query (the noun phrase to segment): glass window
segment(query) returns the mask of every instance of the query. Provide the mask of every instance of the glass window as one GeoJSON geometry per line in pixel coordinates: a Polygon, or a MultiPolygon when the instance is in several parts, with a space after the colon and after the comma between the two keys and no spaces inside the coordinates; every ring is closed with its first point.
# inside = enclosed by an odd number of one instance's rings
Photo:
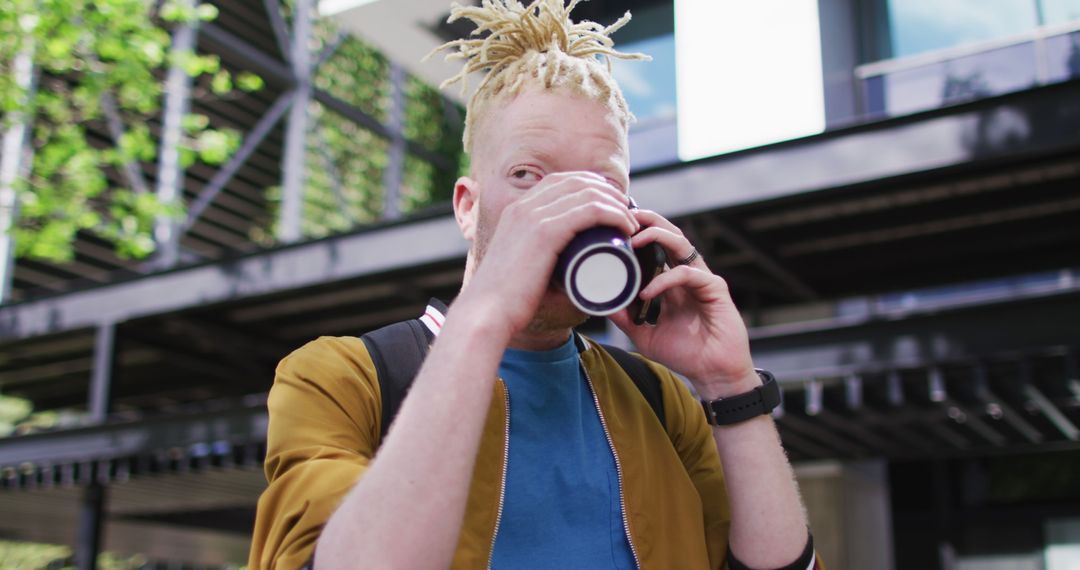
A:
{"type": "Polygon", "coordinates": [[[868,112],[872,116],[898,116],[995,95],[1027,89],[1037,84],[1035,73],[1036,50],[1034,43],[1028,42],[945,61],[897,71],[868,79],[865,85],[868,112]]]}
{"type": "Polygon", "coordinates": [[[1069,33],[1047,38],[1045,52],[1048,82],[1055,82],[1068,80],[1074,78],[1080,78],[1080,31],[1069,33]]]}
{"type": "Polygon", "coordinates": [[[1043,23],[1048,25],[1057,24],[1073,21],[1080,21],[1080,0],[1040,0],[1040,5],[1042,13],[1043,23]]]}
{"type": "MultiPolygon", "coordinates": [[[[949,47],[1018,34],[1035,28],[1039,24],[1035,0],[887,0],[893,51],[893,57],[901,57],[949,47]]],[[[1078,4],[1077,0],[1061,0],[1061,3],[1078,4]]]]}

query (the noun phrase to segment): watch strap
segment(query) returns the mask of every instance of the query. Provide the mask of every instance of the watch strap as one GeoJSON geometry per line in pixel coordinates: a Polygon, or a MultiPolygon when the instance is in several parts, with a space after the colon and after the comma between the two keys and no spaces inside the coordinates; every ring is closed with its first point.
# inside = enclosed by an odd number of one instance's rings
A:
{"type": "Polygon", "coordinates": [[[708,424],[716,426],[729,425],[741,422],[760,415],[770,414],[772,410],[782,403],[782,394],[774,375],[767,370],[755,369],[763,384],[748,392],[734,396],[709,401],[701,400],[702,405],[708,424]]]}

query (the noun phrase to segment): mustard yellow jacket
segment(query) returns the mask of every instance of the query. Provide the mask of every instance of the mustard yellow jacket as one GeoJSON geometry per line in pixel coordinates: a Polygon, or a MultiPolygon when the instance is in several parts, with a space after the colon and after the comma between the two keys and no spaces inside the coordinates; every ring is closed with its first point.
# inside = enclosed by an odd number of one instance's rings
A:
{"type": "MultiPolygon", "coordinates": [[[[265,472],[269,485],[259,501],[249,565],[254,569],[298,569],[310,559],[322,528],[349,489],[363,476],[376,451],[380,438],[381,396],[374,366],[362,340],[350,337],[322,337],[297,350],[281,361],[268,399],[269,423],[265,472]]],[[[626,521],[633,551],[642,569],[715,569],[724,567],[730,519],[728,499],[716,445],[699,403],[665,367],[648,362],[660,379],[667,430],[622,368],[598,345],[588,339],[580,360],[597,397],[604,427],[610,436],[621,472],[626,521]]],[[[501,499],[507,426],[505,385],[499,381],[488,413],[469,494],[465,519],[452,567],[456,569],[486,568],[490,559],[501,499]]]]}

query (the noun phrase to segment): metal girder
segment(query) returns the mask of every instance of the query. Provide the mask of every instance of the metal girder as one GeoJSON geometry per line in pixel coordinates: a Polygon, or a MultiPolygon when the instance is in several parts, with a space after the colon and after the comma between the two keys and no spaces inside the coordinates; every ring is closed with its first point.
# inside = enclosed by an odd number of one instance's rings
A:
{"type": "Polygon", "coordinates": [[[115,322],[230,301],[430,264],[463,259],[468,247],[451,216],[432,218],[368,229],[327,239],[284,247],[230,260],[137,277],[130,280],[47,298],[0,306],[0,342],[96,326],[104,322],[115,322]]]}
{"type": "Polygon", "coordinates": [[[749,254],[760,266],[766,272],[789,288],[796,298],[803,301],[811,301],[819,299],[820,295],[798,277],[783,267],[783,265],[772,256],[754,244],[747,238],[724,222],[716,222],[710,226],[714,232],[736,248],[749,254]]]}
{"type": "MultiPolygon", "coordinates": [[[[33,147],[28,144],[30,130],[27,119],[21,112],[13,112],[4,118],[9,127],[3,130],[2,141],[0,149],[0,305],[8,300],[11,292],[15,269],[14,259],[15,253],[13,229],[17,220],[18,198],[16,187],[18,177],[29,172],[30,155],[33,147]]],[[[32,98],[36,85],[33,61],[34,47],[33,43],[28,43],[15,56],[11,66],[15,86],[25,91],[23,101],[28,101],[32,98]]]]}
{"type": "MultiPolygon", "coordinates": [[[[111,138],[118,147],[121,145],[124,134],[124,125],[116,101],[111,92],[106,91],[101,98],[101,106],[111,138]]],[[[128,182],[136,193],[147,194],[150,190],[140,168],[135,160],[125,160],[122,165],[123,173],[128,182]]]]}
{"type": "Polygon", "coordinates": [[[79,512],[78,538],[75,553],[76,569],[81,570],[95,570],[97,566],[97,559],[101,550],[103,525],[107,494],[105,486],[95,482],[88,485],[84,490],[79,512]]]}
{"type": "Polygon", "coordinates": [[[1080,83],[1071,82],[973,102],[958,108],[951,108],[835,131],[756,149],[644,172],[634,177],[633,190],[638,202],[669,216],[682,216],[846,186],[947,167],[989,161],[1006,156],[1055,154],[1080,147],[1080,129],[1075,129],[1075,115],[1080,112],[1080,83]],[[1003,117],[1026,126],[1025,136],[999,141],[983,140],[1003,117]]]}
{"type": "MultiPolygon", "coordinates": [[[[175,29],[170,53],[172,64],[168,72],[164,88],[165,97],[156,193],[161,204],[172,205],[183,201],[182,190],[184,168],[181,162],[181,140],[183,136],[183,119],[190,107],[192,79],[181,63],[181,56],[195,50],[198,27],[195,22],[181,22],[175,29]]],[[[169,215],[162,215],[155,221],[154,234],[156,245],[157,264],[163,268],[173,267],[179,259],[179,246],[180,232],[178,222],[169,215]]],[[[184,0],[183,4],[190,9],[194,9],[194,0],[184,0]]]]}
{"type": "Polygon", "coordinates": [[[224,54],[223,59],[235,62],[246,69],[259,75],[269,83],[284,88],[293,88],[297,82],[292,70],[287,64],[274,58],[217,25],[210,23],[204,23],[201,27],[201,38],[214,53],[224,54]]]}
{"type": "Polygon", "coordinates": [[[278,238],[282,243],[291,243],[302,239],[303,204],[306,185],[307,147],[306,143],[310,118],[309,104],[312,96],[310,39],[312,31],[311,15],[314,8],[312,0],[295,0],[293,7],[293,25],[291,61],[294,76],[298,79],[287,123],[282,170],[282,199],[279,213],[278,238]]]}
{"type": "Polygon", "coordinates": [[[277,45],[283,57],[288,58],[291,53],[291,46],[285,22],[280,9],[280,2],[277,0],[263,0],[263,4],[274,34],[277,45]]]}
{"type": "Polygon", "coordinates": [[[187,232],[195,223],[204,211],[231,180],[265,138],[271,131],[292,104],[295,97],[295,91],[291,90],[282,94],[264,114],[244,139],[243,143],[227,164],[221,167],[210,182],[205,186],[189,209],[187,217],[181,227],[181,232],[187,232]]]}
{"type": "Polygon", "coordinates": [[[384,171],[383,182],[384,195],[383,206],[383,218],[393,220],[401,217],[400,198],[404,175],[407,142],[403,134],[405,103],[405,71],[401,66],[395,63],[390,63],[390,77],[391,101],[389,117],[389,129],[392,134],[388,151],[388,164],[384,171]]]}
{"type": "Polygon", "coordinates": [[[1080,430],[1033,382],[1029,361],[1024,360],[1019,362],[1022,394],[1044,415],[1048,421],[1068,439],[1074,441],[1080,440],[1080,430]]]}
{"type": "Polygon", "coordinates": [[[326,43],[315,60],[313,67],[313,72],[317,71],[321,66],[335,54],[340,46],[348,37],[350,33],[343,31],[339,31],[335,37],[330,41],[326,43]]]}
{"type": "Polygon", "coordinates": [[[893,312],[867,312],[860,315],[815,321],[808,324],[769,326],[750,330],[751,346],[757,362],[773,371],[778,378],[841,377],[854,373],[927,366],[954,361],[968,362],[989,354],[1038,346],[1068,346],[1080,343],[1080,330],[1072,325],[1080,316],[1080,287],[1069,285],[1047,291],[1022,292],[1004,291],[998,296],[985,295],[953,300],[951,306],[941,303],[893,312]],[[1008,323],[1008,335],[1001,334],[1003,323],[1008,323]]]}
{"type": "MultiPolygon", "coordinates": [[[[234,60],[240,65],[258,74],[273,84],[286,88],[294,88],[299,82],[298,77],[288,65],[269,56],[227,31],[211,23],[201,25],[200,31],[201,37],[210,43],[216,52],[227,54],[226,58],[234,60]]],[[[391,140],[393,136],[387,127],[363,111],[323,90],[316,88],[312,90],[313,98],[328,108],[379,136],[391,140]]],[[[408,152],[434,164],[438,169],[449,170],[456,168],[453,162],[447,157],[432,151],[414,141],[406,141],[408,152]]],[[[317,60],[309,69],[313,72],[322,61],[317,60]]],[[[319,57],[328,56],[325,51],[319,57]]]]}
{"type": "Polygon", "coordinates": [[[992,391],[989,386],[986,369],[982,363],[976,363],[974,370],[975,394],[978,401],[985,405],[990,415],[1003,421],[1015,430],[1031,443],[1036,444],[1042,443],[1045,437],[1041,432],[1024,419],[1022,415],[1012,408],[1007,402],[992,391]]]}
{"type": "MultiPolygon", "coordinates": [[[[342,101],[326,91],[316,88],[313,93],[314,99],[322,104],[332,111],[352,121],[363,128],[383,138],[392,139],[393,135],[387,127],[354,106],[342,101]]],[[[454,168],[452,161],[447,157],[441,154],[433,152],[415,141],[406,141],[406,147],[409,153],[417,156],[433,164],[438,168],[444,170],[449,170],[454,168]]]]}
{"type": "Polygon", "coordinates": [[[327,142],[323,126],[316,123],[313,128],[313,135],[316,140],[317,150],[323,163],[323,166],[330,181],[331,190],[338,208],[340,212],[347,213],[351,211],[348,201],[345,196],[341,178],[327,142]]]}
{"type": "Polygon", "coordinates": [[[90,396],[88,406],[90,420],[94,423],[104,423],[109,411],[111,382],[116,350],[115,333],[116,327],[115,323],[107,323],[98,326],[96,333],[93,360],[93,367],[89,392],[90,396]]]}
{"type": "MultiPolygon", "coordinates": [[[[17,474],[32,469],[63,470],[65,465],[91,465],[96,462],[147,455],[162,452],[185,453],[190,450],[197,454],[203,449],[265,441],[268,418],[265,407],[261,401],[256,405],[192,414],[164,416],[128,423],[116,423],[15,437],[0,438],[0,469],[14,469],[17,474]]],[[[93,469],[79,469],[85,478],[76,482],[89,483],[94,479],[87,475],[93,469]]]]}

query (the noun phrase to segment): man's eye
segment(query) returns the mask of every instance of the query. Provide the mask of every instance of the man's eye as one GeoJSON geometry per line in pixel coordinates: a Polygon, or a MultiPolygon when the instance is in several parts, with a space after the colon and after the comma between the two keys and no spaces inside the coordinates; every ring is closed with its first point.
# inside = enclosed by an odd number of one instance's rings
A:
{"type": "Polygon", "coordinates": [[[535,182],[539,181],[543,177],[540,173],[532,169],[522,168],[516,168],[510,172],[512,177],[519,180],[535,182]]]}

